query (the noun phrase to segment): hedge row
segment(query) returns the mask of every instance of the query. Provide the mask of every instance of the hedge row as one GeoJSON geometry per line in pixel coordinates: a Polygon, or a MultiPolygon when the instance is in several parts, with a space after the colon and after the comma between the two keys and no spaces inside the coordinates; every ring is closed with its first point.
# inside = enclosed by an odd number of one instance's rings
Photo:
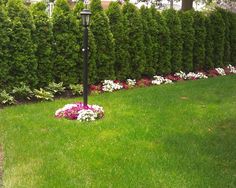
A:
{"type": "MultiPolygon", "coordinates": [[[[230,63],[236,66],[236,15],[221,9],[210,12],[178,12],[172,9],[161,12],[156,11],[154,7],[137,9],[132,3],[126,3],[122,6],[118,3],[112,2],[107,11],[102,10],[101,0],[92,0],[90,7],[92,14],[89,36],[89,82],[94,83],[106,79],[116,79],[123,80],[127,78],[133,78],[137,79],[143,76],[151,77],[156,74],[161,74],[165,75],[182,70],[186,72],[200,70],[206,70],[215,67],[221,67],[230,63]]],[[[82,82],[83,55],[82,51],[83,29],[81,25],[80,11],[84,8],[81,1],[71,10],[66,0],[57,0],[52,18],[49,18],[45,12],[46,7],[45,3],[38,3],[29,7],[25,6],[20,0],[8,0],[7,4],[0,0],[0,89],[9,89],[23,82],[33,88],[46,86],[50,82],[63,82],[66,86],[82,82]]]]}

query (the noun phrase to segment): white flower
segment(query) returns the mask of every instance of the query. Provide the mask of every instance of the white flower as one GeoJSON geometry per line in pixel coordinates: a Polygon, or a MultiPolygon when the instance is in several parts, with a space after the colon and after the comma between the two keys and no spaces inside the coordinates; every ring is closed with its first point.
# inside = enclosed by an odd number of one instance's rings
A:
{"type": "Polygon", "coordinates": [[[209,78],[201,72],[196,73],[192,72],[190,72],[186,75],[186,79],[192,79],[192,78],[196,79],[209,78]]]}
{"type": "Polygon", "coordinates": [[[110,80],[104,80],[102,88],[103,91],[112,92],[115,90],[119,90],[123,88],[123,86],[122,85],[118,83],[114,83],[114,81],[110,80]]]}
{"type": "Polygon", "coordinates": [[[226,75],[224,69],[222,68],[215,68],[215,69],[218,73],[219,74],[223,76],[224,75],[226,75]]]}
{"type": "Polygon", "coordinates": [[[168,79],[164,79],[164,83],[167,84],[173,83],[172,80],[168,79]]]}
{"type": "Polygon", "coordinates": [[[93,110],[87,109],[89,110],[85,109],[82,109],[84,110],[80,110],[78,113],[77,120],[82,121],[95,121],[97,117],[97,113],[92,111],[93,110]]]}
{"type": "Polygon", "coordinates": [[[161,84],[165,81],[164,77],[155,75],[155,76],[152,77],[155,79],[152,80],[152,84],[156,85],[160,85],[161,84]]]}
{"type": "Polygon", "coordinates": [[[230,69],[230,73],[236,74],[236,68],[234,67],[230,64],[226,67],[229,69],[230,69]]]}
{"type": "Polygon", "coordinates": [[[186,74],[184,72],[180,71],[179,73],[175,73],[174,76],[177,76],[183,79],[187,79],[186,74]]]}
{"type": "Polygon", "coordinates": [[[127,79],[127,82],[128,86],[132,86],[130,87],[135,86],[136,82],[136,80],[135,79],[131,80],[133,79],[127,79]]]}

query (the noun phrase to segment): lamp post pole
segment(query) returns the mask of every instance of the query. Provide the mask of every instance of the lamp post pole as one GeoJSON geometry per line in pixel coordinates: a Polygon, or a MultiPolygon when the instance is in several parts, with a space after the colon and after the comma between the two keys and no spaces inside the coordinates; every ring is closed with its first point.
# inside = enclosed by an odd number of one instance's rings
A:
{"type": "Polygon", "coordinates": [[[80,13],[82,18],[82,23],[84,27],[83,45],[83,49],[82,49],[84,56],[83,61],[84,59],[83,66],[83,106],[86,107],[87,107],[88,101],[88,52],[89,48],[88,47],[88,28],[90,21],[91,12],[87,9],[85,9],[80,13]]]}
{"type": "Polygon", "coordinates": [[[86,107],[88,103],[88,49],[89,51],[88,46],[88,28],[86,25],[84,29],[83,46],[84,59],[83,66],[83,99],[84,107],[86,107]]]}

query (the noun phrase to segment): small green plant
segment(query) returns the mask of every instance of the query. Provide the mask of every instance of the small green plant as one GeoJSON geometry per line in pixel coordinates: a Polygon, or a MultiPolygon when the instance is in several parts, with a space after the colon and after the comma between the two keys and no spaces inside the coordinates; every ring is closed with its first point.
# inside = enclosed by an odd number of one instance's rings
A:
{"type": "Polygon", "coordinates": [[[52,92],[44,90],[45,89],[40,88],[38,91],[38,89],[34,89],[34,96],[38,99],[47,100],[48,101],[52,101],[54,96],[52,92]]]}
{"type": "Polygon", "coordinates": [[[82,95],[83,91],[83,85],[81,84],[70,84],[69,87],[72,92],[73,95],[80,94],[78,95],[82,95]]]}
{"type": "Polygon", "coordinates": [[[30,99],[31,98],[33,93],[29,86],[28,86],[23,82],[21,82],[18,87],[14,87],[12,91],[12,94],[17,98],[24,99],[28,98],[26,99],[30,99]]]}
{"type": "Polygon", "coordinates": [[[0,102],[3,104],[15,104],[16,101],[15,100],[13,96],[12,96],[4,90],[0,93],[0,102]]]}
{"type": "Polygon", "coordinates": [[[65,91],[65,87],[63,87],[63,82],[58,83],[58,84],[54,82],[50,82],[47,88],[49,91],[50,91],[54,94],[59,93],[63,93],[65,91]]]}

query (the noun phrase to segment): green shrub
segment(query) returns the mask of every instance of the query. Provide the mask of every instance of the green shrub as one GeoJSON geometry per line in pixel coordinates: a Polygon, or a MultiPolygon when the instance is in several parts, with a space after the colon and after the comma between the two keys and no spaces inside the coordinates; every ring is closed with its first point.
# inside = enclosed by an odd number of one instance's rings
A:
{"type": "Polygon", "coordinates": [[[157,41],[156,52],[155,50],[156,55],[154,55],[155,67],[156,73],[161,74],[169,74],[171,71],[171,64],[170,60],[171,56],[170,45],[170,34],[169,29],[167,26],[167,24],[163,16],[153,7],[151,7],[151,9],[152,15],[157,25],[156,33],[157,41]],[[158,52],[159,50],[159,54],[158,52]]]}
{"type": "Polygon", "coordinates": [[[180,12],[179,17],[180,15],[181,20],[182,30],[182,34],[183,46],[182,57],[183,63],[182,61],[182,66],[181,70],[185,71],[183,72],[188,72],[193,71],[193,52],[194,38],[194,34],[195,36],[193,25],[194,21],[193,16],[193,11],[186,11],[184,12],[180,12]]]}
{"type": "Polygon", "coordinates": [[[211,20],[208,15],[205,20],[206,32],[205,49],[205,59],[204,68],[205,70],[209,70],[214,68],[213,59],[213,51],[214,47],[213,38],[212,40],[213,36],[212,37],[213,33],[213,27],[211,21],[211,20]]]}
{"type": "Polygon", "coordinates": [[[12,96],[4,90],[1,92],[0,93],[0,102],[3,104],[15,104],[16,101],[15,100],[13,96],[12,96]]]}
{"type": "Polygon", "coordinates": [[[182,34],[182,30],[181,23],[179,17],[177,13],[174,9],[168,9],[163,12],[163,14],[166,20],[170,33],[170,40],[171,58],[171,68],[172,72],[178,72],[181,70],[182,66],[182,55],[183,45],[182,34]]]}
{"type": "Polygon", "coordinates": [[[230,17],[230,30],[229,28],[230,34],[230,45],[231,55],[231,59],[230,57],[232,65],[235,65],[236,67],[236,13],[229,13],[230,17]]]}
{"type": "Polygon", "coordinates": [[[123,80],[124,80],[128,77],[129,65],[129,54],[127,50],[128,48],[128,43],[127,45],[128,40],[125,28],[124,27],[124,20],[123,15],[121,9],[121,5],[117,2],[111,2],[107,11],[107,15],[109,19],[110,23],[111,32],[112,32],[114,38],[115,48],[115,63],[114,61],[115,75],[116,79],[123,80]]]}
{"type": "Polygon", "coordinates": [[[1,4],[0,6],[0,89],[6,88],[8,84],[11,79],[10,78],[12,75],[11,76],[9,70],[10,66],[10,53],[8,48],[10,44],[10,32],[11,34],[10,26],[10,22],[6,12],[3,6],[1,4]]]}
{"type": "Polygon", "coordinates": [[[157,24],[155,20],[153,19],[152,14],[149,8],[142,6],[140,10],[140,12],[142,20],[144,40],[144,48],[145,54],[146,60],[145,58],[146,63],[144,64],[144,68],[143,75],[151,77],[156,73],[155,66],[155,64],[154,53],[157,58],[159,56],[156,54],[158,50],[157,45],[157,38],[156,34],[157,28],[157,24]]]}
{"type": "Polygon", "coordinates": [[[50,83],[49,84],[47,88],[47,90],[48,90],[54,94],[59,93],[63,93],[65,91],[65,87],[63,87],[63,82],[58,83],[52,82],[50,83]]]}
{"type": "Polygon", "coordinates": [[[13,86],[12,94],[16,97],[14,98],[21,99],[29,99],[31,98],[33,93],[30,88],[30,87],[25,84],[26,83],[22,82],[18,85],[20,86],[14,87],[13,86]]]}
{"type": "Polygon", "coordinates": [[[83,32],[79,30],[76,18],[70,10],[69,6],[66,0],[57,0],[55,6],[52,18],[53,24],[54,43],[53,48],[53,60],[54,68],[53,66],[54,80],[56,82],[63,82],[67,86],[70,84],[77,83],[78,79],[78,62],[80,65],[79,52],[80,48],[79,44],[77,40],[77,36],[78,32],[83,32]]]}
{"type": "Polygon", "coordinates": [[[40,88],[38,91],[38,89],[34,89],[33,93],[34,91],[34,96],[38,99],[50,101],[52,101],[54,97],[53,93],[52,93],[49,91],[43,90],[45,89],[40,88]]]}
{"type": "Polygon", "coordinates": [[[115,77],[114,66],[114,41],[113,36],[110,29],[108,17],[106,16],[104,12],[95,12],[95,15],[92,16],[91,25],[91,30],[93,34],[97,48],[96,57],[96,61],[97,75],[99,76],[99,80],[112,79],[116,78],[115,77]]]}
{"type": "Polygon", "coordinates": [[[194,12],[194,25],[195,35],[193,51],[193,67],[195,71],[203,69],[205,61],[205,48],[206,32],[205,21],[205,17],[202,12],[194,12]]]}
{"type": "Polygon", "coordinates": [[[70,84],[69,87],[72,92],[73,95],[79,94],[77,95],[82,95],[83,91],[83,85],[81,84],[70,84]]]}
{"type": "Polygon", "coordinates": [[[124,26],[126,29],[126,33],[128,37],[128,43],[129,63],[129,75],[127,75],[131,78],[139,79],[144,71],[145,63],[144,45],[143,40],[143,28],[140,14],[137,8],[133,4],[126,2],[123,7],[122,12],[123,10],[124,20],[124,26]]]}
{"type": "Polygon", "coordinates": [[[38,82],[37,73],[37,62],[35,52],[36,47],[32,39],[32,33],[35,29],[35,25],[33,24],[33,20],[29,10],[21,1],[15,0],[9,0],[7,6],[9,16],[11,20],[12,26],[11,31],[12,31],[10,39],[9,52],[11,56],[10,73],[12,77],[9,83],[12,86],[16,86],[20,84],[20,82],[24,82],[32,87],[36,86],[38,82]]]}
{"type": "Polygon", "coordinates": [[[225,31],[225,24],[223,19],[221,15],[218,11],[214,11],[210,16],[212,25],[213,27],[213,48],[214,46],[213,53],[213,58],[214,66],[217,67],[222,67],[223,65],[224,49],[225,31]]]}
{"type": "Polygon", "coordinates": [[[48,17],[46,12],[45,11],[46,7],[46,3],[40,2],[38,3],[33,5],[32,9],[34,21],[36,28],[33,33],[33,38],[34,42],[36,45],[36,55],[38,67],[37,68],[38,86],[40,87],[44,87],[50,82],[52,82],[53,78],[53,64],[51,56],[52,56],[52,47],[53,37],[52,28],[52,24],[48,17]]]}
{"type": "Polygon", "coordinates": [[[230,43],[230,14],[227,10],[223,9],[218,9],[217,11],[220,13],[224,22],[225,29],[224,34],[224,46],[223,61],[223,65],[225,66],[229,65],[231,60],[230,57],[231,56],[230,43]]]}

